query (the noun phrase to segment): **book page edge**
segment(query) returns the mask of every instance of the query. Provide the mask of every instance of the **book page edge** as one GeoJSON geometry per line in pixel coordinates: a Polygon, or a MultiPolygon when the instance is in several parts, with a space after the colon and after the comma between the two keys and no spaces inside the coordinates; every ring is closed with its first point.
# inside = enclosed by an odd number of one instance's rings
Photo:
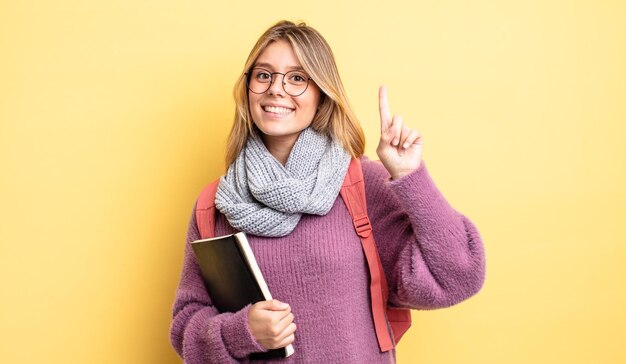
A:
{"type": "Polygon", "coordinates": [[[256,261],[256,259],[247,239],[246,235],[240,232],[235,234],[234,234],[237,240],[245,254],[245,257],[249,266],[253,273],[259,285],[263,295],[268,301],[273,299],[268,287],[265,281],[261,271],[256,261]]]}

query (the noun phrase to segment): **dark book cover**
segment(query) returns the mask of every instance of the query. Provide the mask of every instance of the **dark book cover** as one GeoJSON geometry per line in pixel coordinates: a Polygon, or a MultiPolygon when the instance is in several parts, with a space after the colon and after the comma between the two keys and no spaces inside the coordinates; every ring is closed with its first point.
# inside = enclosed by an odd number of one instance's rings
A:
{"type": "MultiPolygon", "coordinates": [[[[272,299],[271,295],[244,233],[237,234],[193,241],[191,244],[202,274],[205,285],[215,307],[221,312],[237,312],[248,304],[272,299]]],[[[281,358],[290,356],[293,352],[292,344],[284,348],[272,350],[265,353],[255,353],[251,355],[251,359],[281,358]]]]}

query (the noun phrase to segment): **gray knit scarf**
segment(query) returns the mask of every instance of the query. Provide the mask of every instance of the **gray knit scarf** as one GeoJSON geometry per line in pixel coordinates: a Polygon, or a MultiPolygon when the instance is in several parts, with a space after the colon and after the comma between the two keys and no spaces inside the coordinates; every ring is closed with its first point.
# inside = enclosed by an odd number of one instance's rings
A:
{"type": "Polygon", "coordinates": [[[218,210],[225,215],[232,227],[239,230],[253,235],[269,237],[279,237],[288,235],[296,226],[303,214],[325,215],[329,212],[337,197],[348,169],[350,156],[343,148],[341,144],[315,131],[310,127],[301,132],[284,166],[272,156],[258,136],[250,136],[243,150],[229,168],[226,175],[222,177],[216,194],[215,205],[218,210]]]}

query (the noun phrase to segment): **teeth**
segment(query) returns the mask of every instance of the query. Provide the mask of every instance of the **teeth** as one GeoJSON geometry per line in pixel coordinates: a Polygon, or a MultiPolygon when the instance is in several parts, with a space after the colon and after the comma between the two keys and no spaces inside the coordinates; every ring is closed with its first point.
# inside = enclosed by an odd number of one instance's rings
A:
{"type": "Polygon", "coordinates": [[[265,106],[264,109],[266,112],[270,112],[278,114],[288,114],[292,112],[294,110],[290,109],[281,107],[265,106]]]}

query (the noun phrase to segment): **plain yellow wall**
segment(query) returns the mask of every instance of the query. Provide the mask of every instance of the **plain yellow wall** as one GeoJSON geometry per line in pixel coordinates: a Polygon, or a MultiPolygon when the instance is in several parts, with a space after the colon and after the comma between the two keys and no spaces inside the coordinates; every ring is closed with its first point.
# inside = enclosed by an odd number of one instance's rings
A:
{"type": "Polygon", "coordinates": [[[398,348],[398,363],[624,363],[626,223],[626,145],[626,3],[622,1],[316,1],[311,3],[239,1],[5,1],[0,2],[0,293],[0,363],[180,363],[168,340],[171,306],[180,271],[186,227],[196,195],[205,183],[223,173],[223,146],[233,115],[232,87],[248,53],[262,31],[279,19],[305,20],[323,33],[333,48],[347,91],[368,136],[367,154],[373,157],[378,133],[377,86],[388,85],[392,110],[425,135],[424,156],[432,176],[451,203],[475,222],[484,237],[488,260],[487,283],[477,296],[451,309],[413,312],[414,326],[398,348]]]}

